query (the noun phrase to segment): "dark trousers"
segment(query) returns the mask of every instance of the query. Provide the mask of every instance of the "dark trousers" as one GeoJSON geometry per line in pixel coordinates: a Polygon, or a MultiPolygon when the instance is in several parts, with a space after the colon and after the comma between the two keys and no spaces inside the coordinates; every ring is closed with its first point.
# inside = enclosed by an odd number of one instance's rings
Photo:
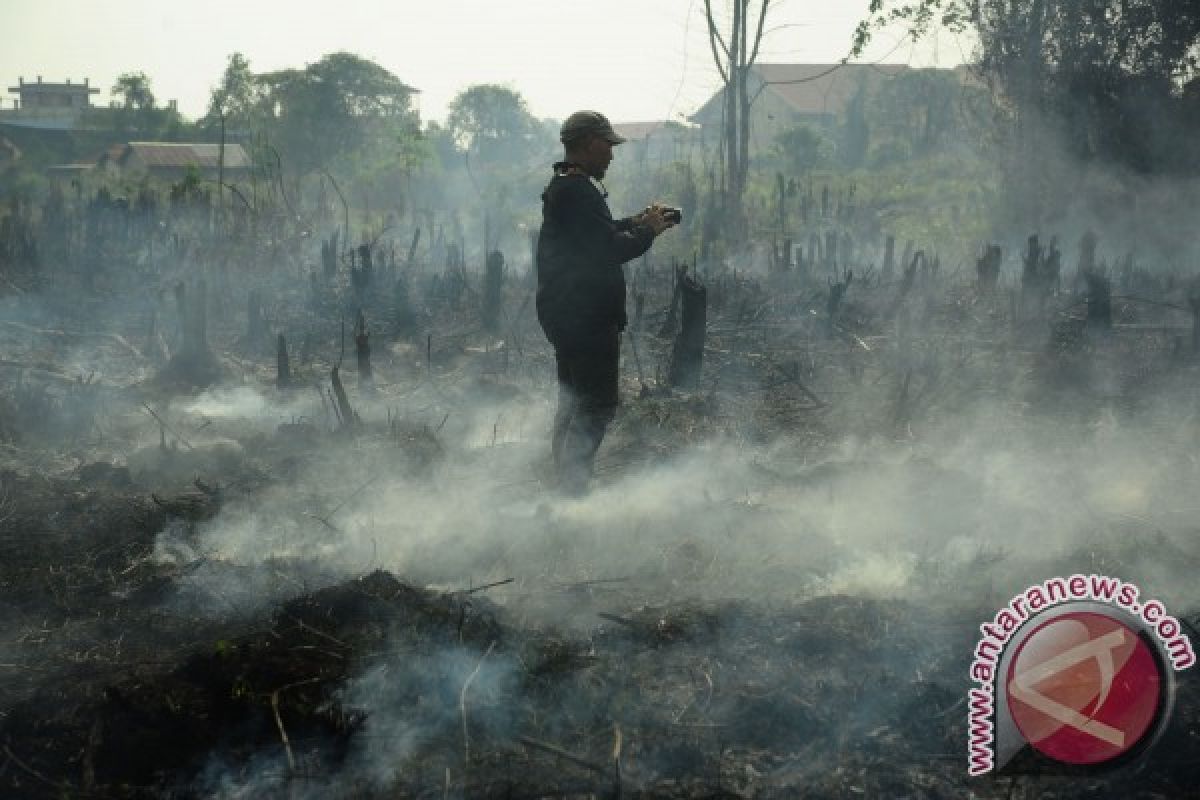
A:
{"type": "Polygon", "coordinates": [[[619,335],[615,327],[601,335],[578,341],[556,344],[555,353],[559,390],[558,405],[552,437],[552,452],[561,487],[570,492],[584,492],[592,475],[595,455],[615,414],[618,403],[619,335]]]}

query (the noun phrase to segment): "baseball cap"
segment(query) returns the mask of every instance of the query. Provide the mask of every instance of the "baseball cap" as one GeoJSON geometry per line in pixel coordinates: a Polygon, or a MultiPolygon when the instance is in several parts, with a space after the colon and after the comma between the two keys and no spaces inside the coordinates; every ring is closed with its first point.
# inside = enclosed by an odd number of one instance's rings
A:
{"type": "Polygon", "coordinates": [[[590,135],[600,136],[615,145],[628,141],[614,131],[610,122],[604,115],[598,112],[585,110],[573,113],[564,122],[560,131],[560,141],[565,144],[569,143],[590,135]]]}

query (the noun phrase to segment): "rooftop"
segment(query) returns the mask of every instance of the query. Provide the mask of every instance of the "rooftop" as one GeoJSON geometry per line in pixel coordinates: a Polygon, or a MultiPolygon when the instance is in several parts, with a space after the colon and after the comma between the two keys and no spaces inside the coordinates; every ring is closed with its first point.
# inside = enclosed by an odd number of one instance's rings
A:
{"type": "MultiPolygon", "coordinates": [[[[102,157],[102,161],[115,161],[123,163],[135,155],[149,168],[185,168],[191,166],[199,168],[216,168],[220,159],[221,144],[211,143],[131,142],[125,145],[112,148],[102,157]]],[[[229,169],[242,169],[251,167],[251,160],[241,144],[227,142],[224,146],[224,168],[229,169]]]]}
{"type": "Polygon", "coordinates": [[[90,86],[89,79],[85,78],[83,83],[74,83],[69,79],[62,83],[52,82],[44,82],[40,75],[35,82],[26,82],[23,77],[19,78],[18,85],[7,88],[10,93],[51,92],[85,92],[89,94],[99,94],[101,90],[90,86]]]}

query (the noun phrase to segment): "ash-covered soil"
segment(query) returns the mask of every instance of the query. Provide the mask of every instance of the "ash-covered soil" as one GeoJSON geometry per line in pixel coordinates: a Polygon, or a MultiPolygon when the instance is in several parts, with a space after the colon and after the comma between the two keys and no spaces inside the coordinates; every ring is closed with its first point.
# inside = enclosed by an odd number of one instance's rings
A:
{"type": "MultiPolygon", "coordinates": [[[[1200,697],[1191,671],[1181,673],[1171,725],[1145,761],[1097,774],[1064,774],[1030,757],[1001,778],[966,778],[966,672],[981,624],[1023,587],[1057,574],[1098,572],[1136,581],[1189,622],[1196,615],[1195,397],[1200,375],[1160,310],[1115,302],[1116,329],[1098,336],[1072,321],[1072,301],[1038,324],[1013,325],[1008,301],[935,276],[900,295],[889,282],[853,284],[834,323],[824,319],[824,292],[808,284],[714,277],[704,381],[690,390],[663,388],[669,340],[653,335],[668,315],[669,280],[646,276],[647,318],[637,323],[640,371],[626,352],[623,407],[600,456],[595,490],[585,499],[557,495],[543,463],[552,394],[550,357],[527,312],[528,286],[510,286],[508,329],[486,334],[463,308],[434,308],[428,337],[375,336],[375,384],[359,386],[349,357],[341,370],[358,422],[339,419],[328,381],[339,343],[335,290],[320,305],[281,292],[274,324],[316,344],[293,365],[293,386],[276,387],[273,348],[245,344],[238,315],[212,307],[216,385],[181,386],[176,368],[105,336],[82,346],[20,327],[6,344],[26,371],[5,396],[0,507],[0,793],[6,797],[1177,797],[1200,782],[1200,697]],[[75,373],[87,361],[104,365],[85,381],[75,373]]],[[[143,319],[111,324],[128,344],[143,319]]],[[[40,319],[37,331],[63,328],[62,319],[40,319]]]]}

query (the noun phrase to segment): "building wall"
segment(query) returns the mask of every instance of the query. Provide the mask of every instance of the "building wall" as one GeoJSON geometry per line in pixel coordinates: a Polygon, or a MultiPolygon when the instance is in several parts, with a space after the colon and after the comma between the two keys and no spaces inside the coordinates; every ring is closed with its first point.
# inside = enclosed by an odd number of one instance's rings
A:
{"type": "Polygon", "coordinates": [[[40,81],[28,83],[21,80],[17,86],[10,89],[10,93],[16,93],[19,97],[20,109],[36,112],[55,110],[77,112],[91,107],[90,96],[99,92],[86,82],[82,84],[62,83],[44,83],[40,81]]]}
{"type": "MultiPolygon", "coordinates": [[[[807,125],[828,135],[835,130],[837,122],[836,115],[829,113],[798,113],[768,88],[757,97],[750,108],[750,149],[753,154],[768,152],[774,148],[776,138],[781,132],[800,125],[807,125]]],[[[720,121],[703,125],[703,139],[707,145],[713,146],[720,141],[722,133],[720,121]]]]}

